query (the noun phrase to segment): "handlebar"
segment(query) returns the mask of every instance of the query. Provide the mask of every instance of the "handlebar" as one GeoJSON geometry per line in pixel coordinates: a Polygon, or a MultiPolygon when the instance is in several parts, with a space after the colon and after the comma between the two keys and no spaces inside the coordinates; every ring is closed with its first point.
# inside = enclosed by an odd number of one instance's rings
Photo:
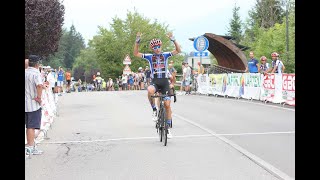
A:
{"type": "Polygon", "coordinates": [[[153,98],[157,98],[159,97],[163,98],[169,96],[169,97],[174,96],[174,104],[177,100],[175,92],[175,89],[174,88],[170,88],[173,90],[173,94],[164,94],[164,95],[160,93],[159,95],[154,95],[150,96],[153,98]]]}
{"type": "Polygon", "coordinates": [[[176,94],[167,94],[163,95],[162,94],[158,95],[153,95],[150,97],[154,98],[161,97],[172,96],[176,96],[176,94]]]}

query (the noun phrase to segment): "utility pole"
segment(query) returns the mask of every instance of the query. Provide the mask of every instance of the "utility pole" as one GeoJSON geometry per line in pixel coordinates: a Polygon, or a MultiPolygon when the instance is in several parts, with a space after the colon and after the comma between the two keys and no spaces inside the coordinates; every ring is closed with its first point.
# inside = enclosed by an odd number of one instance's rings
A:
{"type": "Polygon", "coordinates": [[[284,1],[286,2],[286,47],[287,61],[288,64],[289,60],[289,34],[288,25],[289,27],[288,20],[288,10],[289,2],[288,2],[289,0],[284,1]]]}

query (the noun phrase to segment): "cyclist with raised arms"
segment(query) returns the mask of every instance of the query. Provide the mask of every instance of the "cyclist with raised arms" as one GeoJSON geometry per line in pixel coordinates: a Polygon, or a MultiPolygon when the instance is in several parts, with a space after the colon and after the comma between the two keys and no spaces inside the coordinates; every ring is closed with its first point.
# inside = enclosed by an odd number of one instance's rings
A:
{"type": "MultiPolygon", "coordinates": [[[[150,84],[147,88],[148,94],[148,99],[150,103],[153,110],[153,120],[156,121],[157,119],[157,111],[154,98],[150,97],[160,90],[163,95],[170,91],[169,83],[168,78],[169,80],[168,71],[168,58],[177,54],[181,52],[181,48],[175,39],[172,33],[167,34],[168,38],[173,42],[175,46],[175,50],[168,52],[161,52],[162,41],[159,39],[152,39],[149,44],[150,48],[153,50],[153,54],[146,54],[139,52],[139,46],[142,34],[139,31],[136,36],[136,39],[134,47],[134,53],[133,51],[134,56],[145,59],[149,62],[149,66],[151,71],[150,75],[152,80],[150,84]]],[[[164,106],[166,110],[167,114],[166,121],[170,128],[172,121],[172,113],[170,105],[171,98],[168,96],[164,98],[164,106]]],[[[172,137],[171,131],[169,129],[167,137],[170,138],[172,137]]]]}

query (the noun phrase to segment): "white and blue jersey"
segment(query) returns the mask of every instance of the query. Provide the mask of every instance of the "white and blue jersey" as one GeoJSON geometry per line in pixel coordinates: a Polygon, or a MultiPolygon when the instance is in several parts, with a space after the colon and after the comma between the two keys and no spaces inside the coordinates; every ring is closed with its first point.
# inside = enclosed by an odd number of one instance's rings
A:
{"type": "Polygon", "coordinates": [[[169,78],[168,73],[168,66],[167,68],[168,58],[172,56],[173,56],[171,52],[164,52],[160,54],[144,54],[143,53],[142,58],[146,59],[149,63],[149,65],[151,72],[150,76],[152,79],[156,78],[160,79],[161,78],[169,78]]]}

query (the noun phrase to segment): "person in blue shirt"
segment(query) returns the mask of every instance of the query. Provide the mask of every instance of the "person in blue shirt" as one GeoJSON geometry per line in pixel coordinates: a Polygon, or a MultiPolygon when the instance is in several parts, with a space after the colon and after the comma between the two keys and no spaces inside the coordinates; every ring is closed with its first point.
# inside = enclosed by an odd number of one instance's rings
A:
{"type": "Polygon", "coordinates": [[[259,71],[259,64],[258,60],[254,58],[254,54],[251,50],[249,54],[250,60],[249,58],[248,63],[246,67],[245,72],[254,73],[258,73],[259,71]]]}
{"type": "Polygon", "coordinates": [[[58,90],[58,94],[59,96],[63,95],[60,93],[63,92],[63,85],[65,73],[62,67],[60,66],[58,71],[57,74],[57,82],[58,90]]]}

